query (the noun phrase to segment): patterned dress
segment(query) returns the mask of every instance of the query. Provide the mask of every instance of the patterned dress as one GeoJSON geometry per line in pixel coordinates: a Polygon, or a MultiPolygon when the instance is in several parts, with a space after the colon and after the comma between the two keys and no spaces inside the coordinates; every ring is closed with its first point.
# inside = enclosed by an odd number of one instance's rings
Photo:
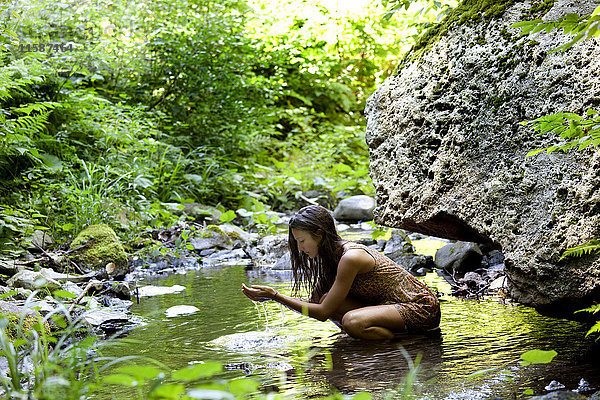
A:
{"type": "Polygon", "coordinates": [[[357,275],[350,289],[349,296],[369,305],[377,305],[394,304],[403,318],[407,331],[423,331],[439,326],[440,318],[440,304],[435,294],[422,282],[392,260],[381,253],[366,246],[348,241],[345,245],[344,253],[350,249],[362,249],[374,258],[375,262],[374,270],[357,275]]]}

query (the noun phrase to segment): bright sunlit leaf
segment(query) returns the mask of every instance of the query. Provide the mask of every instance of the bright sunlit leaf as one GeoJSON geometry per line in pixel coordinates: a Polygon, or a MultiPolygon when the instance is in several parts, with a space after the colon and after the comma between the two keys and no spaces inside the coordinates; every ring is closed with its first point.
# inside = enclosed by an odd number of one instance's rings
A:
{"type": "Polygon", "coordinates": [[[103,378],[103,383],[110,384],[121,385],[119,386],[133,387],[137,386],[138,382],[131,376],[123,374],[112,374],[103,378]]]}
{"type": "Polygon", "coordinates": [[[159,376],[163,372],[157,368],[153,366],[133,366],[127,366],[119,367],[117,370],[119,373],[129,375],[137,380],[141,381],[153,379],[159,376]]]}
{"type": "Polygon", "coordinates": [[[172,375],[173,379],[185,382],[189,382],[203,378],[210,377],[222,372],[223,368],[222,364],[218,362],[207,362],[203,364],[196,364],[190,367],[185,368],[175,371],[172,375]]]}
{"type": "Polygon", "coordinates": [[[534,349],[522,354],[520,357],[523,360],[520,365],[539,364],[546,364],[551,362],[558,353],[553,350],[547,351],[534,349]]]}

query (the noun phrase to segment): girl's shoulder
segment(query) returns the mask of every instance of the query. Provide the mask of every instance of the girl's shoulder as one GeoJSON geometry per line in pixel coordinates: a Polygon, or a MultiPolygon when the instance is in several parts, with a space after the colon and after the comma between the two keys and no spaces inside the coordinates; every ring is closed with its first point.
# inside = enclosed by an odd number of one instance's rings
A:
{"type": "Polygon", "coordinates": [[[343,244],[344,250],[340,261],[351,263],[359,269],[359,273],[364,273],[369,271],[373,269],[374,265],[374,258],[370,251],[368,247],[357,243],[351,242],[347,242],[343,244]]]}
{"type": "Polygon", "coordinates": [[[345,254],[350,250],[358,249],[359,250],[364,250],[363,253],[365,252],[371,254],[372,249],[365,245],[358,243],[350,241],[347,241],[342,244],[343,250],[343,254],[345,254]]]}

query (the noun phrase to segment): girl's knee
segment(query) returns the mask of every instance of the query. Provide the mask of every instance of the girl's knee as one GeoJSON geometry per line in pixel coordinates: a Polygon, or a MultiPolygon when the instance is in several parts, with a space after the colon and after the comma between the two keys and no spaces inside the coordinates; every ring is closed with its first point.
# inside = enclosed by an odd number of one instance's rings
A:
{"type": "Polygon", "coordinates": [[[350,312],[345,313],[342,319],[342,326],[344,330],[348,334],[353,337],[359,337],[362,333],[366,327],[365,322],[358,314],[352,311],[348,311],[350,312]]]}

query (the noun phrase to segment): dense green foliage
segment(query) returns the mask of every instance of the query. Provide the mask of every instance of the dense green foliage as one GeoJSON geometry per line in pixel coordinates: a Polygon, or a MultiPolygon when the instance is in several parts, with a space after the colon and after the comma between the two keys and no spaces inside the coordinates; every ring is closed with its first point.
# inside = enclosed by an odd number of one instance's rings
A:
{"type": "Polygon", "coordinates": [[[401,32],[415,33],[414,21],[380,21],[375,7],[360,15],[336,15],[317,2],[303,2],[313,14],[290,13],[274,18],[274,8],[298,5],[284,2],[252,7],[241,1],[180,0],[151,2],[101,1],[86,6],[42,0],[27,2],[17,0],[1,5],[0,92],[0,232],[4,252],[14,252],[20,239],[36,229],[48,230],[64,241],[89,224],[109,223],[126,239],[147,227],[176,222],[173,211],[192,201],[231,209],[260,207],[287,210],[299,206],[299,192],[315,189],[333,198],[340,190],[347,194],[371,193],[362,109],[374,86],[391,71],[391,60],[411,38],[401,32]],[[335,25],[336,38],[325,35],[335,25]]]}
{"type": "MultiPolygon", "coordinates": [[[[8,368],[0,377],[0,393],[8,398],[15,399],[73,400],[80,399],[89,394],[92,387],[85,379],[95,374],[97,370],[95,363],[89,352],[95,345],[98,337],[90,336],[83,338],[84,328],[83,320],[74,318],[64,307],[60,307],[43,317],[22,314],[15,322],[8,315],[0,315],[0,354],[6,359],[8,368]],[[35,320],[33,324],[27,323],[28,318],[35,320]],[[11,331],[15,333],[10,338],[6,333],[11,331]],[[51,325],[55,328],[54,333],[49,331],[51,325]]],[[[35,291],[27,300],[26,307],[35,299],[35,291]]]]}

